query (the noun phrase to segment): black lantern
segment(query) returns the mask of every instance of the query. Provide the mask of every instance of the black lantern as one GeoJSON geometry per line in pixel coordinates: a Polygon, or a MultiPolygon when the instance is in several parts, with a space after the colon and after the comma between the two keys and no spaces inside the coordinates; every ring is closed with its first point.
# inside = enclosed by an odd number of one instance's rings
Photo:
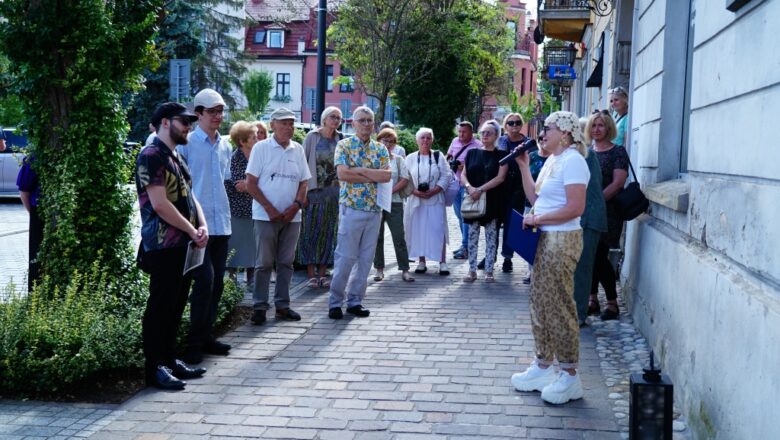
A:
{"type": "Polygon", "coordinates": [[[672,440],[673,401],[673,384],[667,375],[661,374],[661,370],[654,367],[653,352],[650,356],[650,369],[644,369],[644,374],[631,374],[630,379],[630,415],[629,440],[672,440]]]}

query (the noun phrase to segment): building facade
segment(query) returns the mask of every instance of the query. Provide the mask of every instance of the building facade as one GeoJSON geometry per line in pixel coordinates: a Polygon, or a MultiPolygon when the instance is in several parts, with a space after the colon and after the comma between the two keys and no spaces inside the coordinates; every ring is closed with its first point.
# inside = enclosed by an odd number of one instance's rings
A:
{"type": "Polygon", "coordinates": [[[712,2],[689,0],[613,0],[614,11],[602,18],[590,10],[576,17],[569,11],[554,11],[554,7],[588,6],[588,2],[546,0],[539,16],[547,36],[566,36],[563,24],[579,20],[578,26],[568,26],[568,37],[575,52],[571,65],[579,76],[564,87],[563,107],[582,115],[608,107],[607,89],[621,84],[629,90],[629,154],[651,206],[649,213],[627,223],[621,276],[622,292],[633,317],[675,384],[675,401],[698,438],[736,439],[780,438],[780,427],[762,407],[773,406],[779,390],[780,332],[780,232],[771,225],[780,214],[780,149],[775,148],[771,121],[780,110],[780,58],[773,56],[774,37],[780,26],[780,0],[727,0],[712,2]],[[602,62],[602,84],[587,87],[597,63],[602,62]]]}

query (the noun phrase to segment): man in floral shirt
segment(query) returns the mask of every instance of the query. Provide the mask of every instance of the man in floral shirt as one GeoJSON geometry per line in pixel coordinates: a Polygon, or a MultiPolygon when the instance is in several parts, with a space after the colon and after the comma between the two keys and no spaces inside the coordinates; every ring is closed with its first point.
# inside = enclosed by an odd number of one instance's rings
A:
{"type": "Polygon", "coordinates": [[[374,126],[374,112],[369,108],[361,105],[353,113],[353,126],[356,134],[339,142],[336,148],[334,162],[340,183],[338,236],[329,301],[329,317],[333,319],[343,319],[342,306],[346,298],[347,304],[347,312],[359,317],[367,317],[371,312],[361,306],[367,287],[366,280],[373,261],[380,226],[382,209],[378,204],[378,193],[377,184],[389,182],[391,178],[390,162],[388,150],[380,143],[371,139],[374,126]]]}

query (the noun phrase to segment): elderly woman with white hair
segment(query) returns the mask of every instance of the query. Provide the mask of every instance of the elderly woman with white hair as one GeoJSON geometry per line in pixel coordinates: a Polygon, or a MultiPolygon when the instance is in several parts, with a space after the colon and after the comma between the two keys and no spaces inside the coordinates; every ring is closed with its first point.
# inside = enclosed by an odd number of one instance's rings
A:
{"type": "Polygon", "coordinates": [[[339,108],[331,106],[324,109],[321,115],[321,125],[318,129],[310,131],[303,142],[303,146],[312,177],[308,183],[307,201],[302,213],[301,232],[297,248],[296,262],[307,265],[308,288],[328,288],[330,283],[326,275],[326,267],[333,264],[338,225],[338,217],[339,183],[334,162],[334,155],[338,141],[344,137],[338,130],[342,120],[342,114],[339,108]]]}
{"type": "Polygon", "coordinates": [[[545,130],[541,147],[551,153],[535,182],[531,176],[528,153],[520,154],[516,160],[521,170],[526,197],[533,205],[533,212],[524,218],[523,227],[539,228],[541,232],[535,257],[530,296],[530,310],[536,355],[534,360],[525,372],[514,374],[510,380],[518,391],[541,390],[541,398],[548,403],[561,404],[583,397],[583,391],[580,376],[576,370],[579,358],[579,330],[576,307],[573,295],[574,273],[583,248],[583,237],[580,219],[586,205],[586,188],[591,176],[586,161],[587,150],[577,115],[569,112],[555,112],[545,119],[545,130]],[[557,358],[560,372],[556,372],[553,362],[557,358]]]}
{"type": "Polygon", "coordinates": [[[485,197],[486,207],[484,216],[476,218],[464,218],[464,222],[469,225],[468,240],[469,272],[464,278],[463,282],[474,282],[477,277],[477,257],[480,228],[484,226],[486,246],[484,271],[486,283],[495,282],[493,271],[498,246],[497,225],[505,216],[506,207],[501,186],[506,177],[508,164],[500,165],[499,161],[509,152],[499,150],[496,145],[500,131],[500,124],[494,120],[484,122],[479,131],[482,143],[481,147],[469,151],[464,159],[465,166],[461,175],[461,183],[466,191],[465,196],[477,201],[480,197],[485,197]]]}
{"type": "Polygon", "coordinates": [[[409,248],[409,257],[420,259],[414,273],[425,273],[427,269],[427,259],[439,260],[439,275],[450,275],[446,260],[446,245],[448,241],[448,230],[446,216],[444,192],[451,179],[450,170],[445,156],[438,151],[432,151],[433,131],[429,128],[422,127],[415,135],[419,150],[407,156],[405,160],[406,170],[405,177],[412,183],[414,190],[408,199],[404,214],[405,234],[409,248]]]}

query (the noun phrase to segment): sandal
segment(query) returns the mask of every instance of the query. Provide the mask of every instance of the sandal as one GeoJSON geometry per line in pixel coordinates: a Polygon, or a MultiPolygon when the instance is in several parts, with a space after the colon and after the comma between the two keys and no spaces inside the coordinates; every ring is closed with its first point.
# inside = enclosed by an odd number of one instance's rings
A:
{"type": "Polygon", "coordinates": [[[485,282],[488,283],[493,283],[496,281],[494,277],[493,273],[487,273],[485,276],[485,282]]]}
{"type": "Polygon", "coordinates": [[[600,318],[603,321],[611,320],[615,320],[619,319],[619,309],[617,303],[612,301],[608,301],[607,305],[603,313],[601,313],[600,318]]]}
{"type": "Polygon", "coordinates": [[[321,277],[319,280],[319,287],[323,288],[327,288],[326,289],[330,287],[330,282],[328,278],[329,277],[321,277]]]}
{"type": "Polygon", "coordinates": [[[373,278],[374,281],[382,281],[384,278],[384,274],[382,269],[377,269],[375,276],[373,278]]]}
{"type": "Polygon", "coordinates": [[[317,288],[320,286],[319,281],[320,280],[316,277],[313,277],[308,280],[307,285],[308,288],[317,288]]]}
{"type": "Polygon", "coordinates": [[[415,280],[409,273],[408,271],[403,271],[402,274],[402,280],[406,282],[414,282],[415,280]]]}
{"type": "Polygon", "coordinates": [[[474,272],[469,272],[465,277],[464,275],[463,281],[469,283],[474,282],[477,278],[477,274],[474,272]]]}
{"type": "Polygon", "coordinates": [[[587,315],[599,315],[600,313],[600,306],[597,298],[594,298],[592,295],[589,300],[588,310],[587,311],[587,315]]]}

